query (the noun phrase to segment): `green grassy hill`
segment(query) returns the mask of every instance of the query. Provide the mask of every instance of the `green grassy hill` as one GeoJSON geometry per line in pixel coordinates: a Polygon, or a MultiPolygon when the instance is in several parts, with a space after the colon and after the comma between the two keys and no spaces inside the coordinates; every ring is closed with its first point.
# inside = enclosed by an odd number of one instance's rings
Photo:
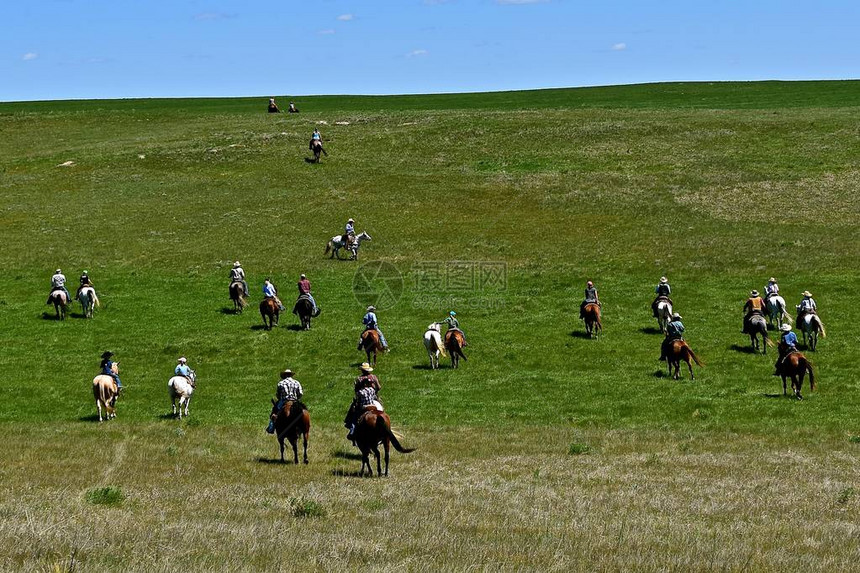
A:
{"type": "Polygon", "coordinates": [[[0,423],[9,437],[2,472],[0,562],[5,569],[52,567],[74,557],[84,566],[127,570],[268,568],[279,552],[266,543],[301,532],[300,561],[322,569],[374,564],[414,569],[424,564],[545,569],[833,569],[854,559],[841,512],[855,510],[857,376],[856,289],[860,256],[858,181],[860,82],[670,84],[478,94],[379,97],[333,96],[297,98],[300,115],[267,115],[264,98],[0,103],[0,369],[0,423]],[[354,292],[355,272],[384,266],[403,279],[398,299],[378,314],[393,351],[378,364],[386,407],[415,454],[392,457],[392,477],[382,483],[351,479],[358,466],[339,429],[360,355],[355,347],[367,298],[354,292]],[[743,300],[775,274],[790,306],[811,289],[829,333],[813,356],[819,388],[801,403],[782,398],[772,359],[751,354],[740,332],[743,300]],[[277,453],[274,440],[262,433],[278,372],[289,365],[303,384],[315,424],[308,469],[263,463],[277,453]],[[660,376],[659,337],[648,308],[658,277],[668,275],[692,345],[705,364],[693,382],[660,376]],[[323,313],[310,332],[292,331],[289,312],[273,332],[261,331],[257,304],[263,279],[271,275],[289,307],[301,272],[308,273],[323,313]],[[94,319],[51,320],[44,305],[51,274],[59,265],[73,283],[82,268],[89,270],[102,301],[94,319]],[[471,343],[461,370],[429,371],[421,339],[424,328],[455,308],[471,343]],[[116,351],[126,389],[115,421],[98,426],[90,386],[102,350],[116,351]],[[167,380],[179,355],[185,355],[201,377],[187,423],[168,419],[167,380]],[[351,215],[371,235],[358,264],[323,257],[325,243],[351,215]],[[586,279],[595,280],[604,304],[605,334],[599,341],[583,338],[578,306],[586,279]],[[232,260],[242,260],[252,291],[252,305],[243,316],[227,312],[227,273],[232,260]],[[330,155],[318,166],[304,162],[309,134],[319,124],[330,155]],[[86,492],[101,486],[119,487],[128,498],[114,507],[93,507],[86,492]],[[811,514],[821,520],[818,535],[800,532],[811,514]],[[788,541],[805,545],[806,556],[778,551],[788,541]],[[100,541],[95,533],[110,522],[115,544],[100,541]],[[194,549],[162,551],[173,535],[194,549]]]}

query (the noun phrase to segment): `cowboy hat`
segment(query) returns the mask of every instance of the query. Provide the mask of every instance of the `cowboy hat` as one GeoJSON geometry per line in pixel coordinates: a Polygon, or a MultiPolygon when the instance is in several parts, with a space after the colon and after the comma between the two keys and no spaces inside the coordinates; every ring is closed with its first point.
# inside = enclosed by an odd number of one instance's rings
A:
{"type": "Polygon", "coordinates": [[[300,276],[301,279],[305,279],[306,277],[306,276],[303,272],[300,276]]]}
{"type": "Polygon", "coordinates": [[[59,269],[56,269],[55,273],[57,274],[61,274],[61,269],[57,268],[59,269]]]}
{"type": "Polygon", "coordinates": [[[807,297],[812,297],[812,294],[807,290],[802,293],[802,296],[807,297]]]}
{"type": "Polygon", "coordinates": [[[348,223],[354,223],[354,219],[350,218],[348,219],[348,223]]]}
{"type": "Polygon", "coordinates": [[[372,312],[376,310],[375,306],[371,305],[367,307],[366,311],[368,312],[372,312]]]}
{"type": "Polygon", "coordinates": [[[754,297],[758,297],[759,295],[758,291],[756,290],[752,290],[750,294],[750,296],[754,297]]]}
{"type": "Polygon", "coordinates": [[[667,283],[668,281],[668,279],[664,276],[660,278],[660,283],[667,283]]]}
{"type": "Polygon", "coordinates": [[[290,377],[294,375],[294,372],[290,369],[288,368],[281,372],[281,377],[284,378],[290,377]]]}
{"type": "Polygon", "coordinates": [[[373,369],[370,365],[369,363],[365,362],[360,365],[360,370],[361,370],[368,373],[373,371],[373,369]]]}
{"type": "Polygon", "coordinates": [[[781,331],[786,332],[791,331],[792,329],[791,325],[787,323],[783,323],[781,327],[780,328],[781,331]]]}
{"type": "Polygon", "coordinates": [[[677,313],[673,313],[672,318],[675,319],[682,319],[681,315],[677,313]]]}
{"type": "Polygon", "coordinates": [[[770,283],[775,283],[777,282],[776,278],[772,277],[769,280],[770,283]]]}
{"type": "Polygon", "coordinates": [[[178,357],[178,362],[181,363],[186,363],[187,361],[188,360],[184,357],[180,357],[179,359],[178,357]]]}
{"type": "Polygon", "coordinates": [[[235,261],[233,265],[234,268],[239,267],[241,266],[239,261],[235,261]]]}
{"type": "Polygon", "coordinates": [[[109,358],[113,356],[114,354],[114,353],[110,351],[106,351],[100,356],[103,358],[109,358]]]}
{"type": "Polygon", "coordinates": [[[587,280],[587,286],[593,286],[593,282],[589,280],[588,282],[587,280]]]}

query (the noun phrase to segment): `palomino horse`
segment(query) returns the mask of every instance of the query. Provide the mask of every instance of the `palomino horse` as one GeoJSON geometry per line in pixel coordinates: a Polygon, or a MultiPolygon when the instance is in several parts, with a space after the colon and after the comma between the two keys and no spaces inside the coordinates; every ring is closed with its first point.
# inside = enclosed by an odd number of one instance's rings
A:
{"type": "Polygon", "coordinates": [[[347,246],[343,241],[343,235],[337,235],[331,238],[326,247],[324,254],[328,254],[331,249],[331,254],[330,258],[336,257],[341,260],[340,250],[342,249],[350,254],[349,260],[357,260],[357,254],[361,243],[366,240],[371,241],[372,239],[370,235],[365,232],[362,232],[356,236],[354,242],[347,246]]]}
{"type": "Polygon", "coordinates": [[[601,313],[600,306],[596,303],[590,303],[585,305],[583,310],[586,332],[591,337],[598,337],[602,330],[601,313]]]}
{"type": "Polygon", "coordinates": [[[686,342],[682,340],[676,340],[672,342],[667,355],[668,369],[668,374],[676,380],[680,379],[680,364],[682,360],[687,363],[692,381],[694,377],[691,360],[695,362],[698,366],[702,367],[703,365],[686,342]],[[672,371],[674,367],[674,376],[672,371]]]}
{"type": "Polygon", "coordinates": [[[445,356],[445,351],[440,332],[441,327],[440,323],[433,323],[428,326],[427,330],[424,334],[424,344],[430,360],[431,369],[438,369],[439,365],[439,355],[445,356]]]}
{"type": "Polygon", "coordinates": [[[295,464],[299,464],[297,442],[300,434],[303,440],[303,463],[308,464],[307,448],[311,424],[309,412],[304,404],[299,401],[287,401],[279,413],[277,409],[277,401],[272,399],[273,406],[271,416],[275,423],[275,431],[280,447],[281,462],[285,462],[285,438],[289,441],[293,450],[295,464]]]}
{"type": "MultiPolygon", "coordinates": [[[[116,417],[115,406],[118,394],[118,390],[116,382],[112,376],[103,374],[96,376],[93,380],[93,391],[99,415],[99,422],[103,421],[102,410],[103,406],[107,414],[105,416],[108,420],[116,417]]],[[[119,362],[113,362],[111,371],[115,374],[119,374],[119,362]]]]}
{"type": "Polygon", "coordinates": [[[771,344],[768,336],[767,323],[763,315],[756,314],[749,318],[748,332],[747,332],[750,338],[752,348],[757,351],[761,350],[762,354],[766,355],[767,346],[771,344]],[[759,337],[761,337],[761,344],[759,341],[759,337]]]}
{"type": "Polygon", "coordinates": [[[192,395],[196,387],[196,374],[192,371],[190,375],[190,379],[181,375],[177,375],[170,378],[168,382],[168,389],[172,404],[172,413],[181,419],[183,414],[182,411],[184,406],[186,418],[189,414],[189,406],[192,395]],[[179,399],[179,407],[177,411],[177,396],[179,399]]]}
{"type": "Polygon", "coordinates": [[[246,302],[244,294],[244,288],[242,283],[234,280],[229,287],[229,296],[234,305],[234,313],[241,313],[246,305],[246,302]]]}
{"type": "Polygon", "coordinates": [[[798,318],[797,324],[802,334],[804,343],[811,351],[815,351],[817,347],[817,343],[819,332],[822,337],[826,336],[824,325],[820,318],[817,314],[806,314],[798,318]]]}
{"type": "Polygon", "coordinates": [[[370,407],[367,411],[362,414],[357,423],[353,436],[356,445],[362,453],[362,464],[359,475],[365,475],[365,466],[369,475],[373,476],[373,472],[369,457],[372,450],[376,459],[377,471],[377,476],[388,475],[390,444],[393,444],[396,450],[402,453],[411,453],[415,448],[403,448],[391,430],[389,417],[386,413],[374,408],[370,407]],[[379,444],[383,444],[385,465],[384,475],[381,466],[380,459],[379,444]]]}
{"type": "Polygon", "coordinates": [[[786,380],[790,377],[792,381],[791,386],[794,392],[795,397],[799,400],[803,399],[801,391],[805,375],[808,371],[810,384],[810,391],[814,391],[815,387],[814,374],[812,365],[801,352],[791,352],[785,359],[779,369],[779,373],[782,379],[784,396],[787,395],[786,380]]]}
{"type": "Polygon", "coordinates": [[[786,304],[784,298],[778,295],[771,295],[766,300],[766,306],[770,325],[773,326],[775,319],[777,322],[777,328],[781,327],[784,322],[791,323],[792,321],[790,316],[786,311],[786,304]]]}
{"type": "Polygon", "coordinates": [[[365,351],[367,359],[366,361],[374,366],[376,365],[377,355],[378,353],[383,352],[384,348],[382,345],[378,332],[374,329],[366,329],[361,336],[361,349],[365,351]]]}
{"type": "Polygon", "coordinates": [[[667,325],[671,320],[673,313],[673,308],[671,303],[666,300],[662,300],[656,305],[658,326],[663,334],[667,335],[667,325]]]}
{"type": "Polygon", "coordinates": [[[260,303],[259,308],[264,326],[267,330],[271,330],[273,327],[278,325],[280,308],[276,301],[272,298],[264,298],[260,303]]]}
{"type": "Polygon", "coordinates": [[[78,295],[78,299],[82,307],[82,311],[86,319],[87,318],[93,318],[93,311],[95,307],[100,305],[100,302],[93,287],[87,286],[81,289],[78,295]]]}
{"type": "Polygon", "coordinates": [[[327,153],[323,147],[321,140],[311,140],[309,144],[309,150],[313,151],[314,157],[311,163],[320,163],[320,157],[321,153],[327,155],[327,153]]]}
{"type": "Polygon", "coordinates": [[[313,305],[310,300],[305,296],[300,296],[296,302],[293,309],[293,313],[299,317],[302,329],[309,330],[311,326],[311,319],[313,315],[313,305]]]}
{"type": "Polygon", "coordinates": [[[53,304],[55,309],[56,318],[64,321],[67,310],[67,306],[69,303],[65,293],[61,290],[55,290],[50,293],[47,304],[53,304]]]}
{"type": "Polygon", "coordinates": [[[465,343],[463,333],[458,330],[450,329],[446,331],[444,344],[446,349],[450,355],[452,363],[452,368],[458,368],[460,358],[467,360],[466,356],[463,353],[462,349],[465,343]]]}

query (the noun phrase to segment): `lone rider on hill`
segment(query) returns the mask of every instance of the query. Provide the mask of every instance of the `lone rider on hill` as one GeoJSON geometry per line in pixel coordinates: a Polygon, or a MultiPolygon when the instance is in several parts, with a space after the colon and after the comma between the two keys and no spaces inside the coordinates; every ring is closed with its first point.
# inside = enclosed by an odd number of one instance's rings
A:
{"type": "Polygon", "coordinates": [[[670,346],[676,340],[684,340],[683,336],[685,328],[682,322],[681,323],[682,318],[678,313],[674,313],[672,317],[672,321],[667,324],[667,334],[662,343],[661,348],[661,355],[659,360],[662,361],[667,359],[670,346]]]}
{"type": "Polygon", "coordinates": [[[381,410],[382,406],[378,399],[378,394],[381,388],[378,378],[372,374],[373,368],[367,363],[362,363],[360,367],[360,375],[354,380],[354,399],[350,406],[344,421],[345,427],[349,429],[347,439],[353,440],[354,430],[360,416],[366,410],[368,406],[377,407],[381,410]]]}
{"type": "Polygon", "coordinates": [[[780,375],[785,359],[792,353],[797,351],[798,340],[796,335],[792,330],[791,324],[783,323],[780,329],[782,332],[779,345],[778,345],[779,357],[775,365],[775,371],[773,375],[776,376],[780,375]]]}
{"type": "Polygon", "coordinates": [[[303,390],[301,384],[296,380],[291,377],[294,375],[293,370],[287,369],[280,373],[281,379],[278,383],[276,390],[277,402],[275,409],[275,414],[271,417],[266,432],[273,434],[275,430],[275,423],[278,416],[280,416],[283,408],[283,414],[289,418],[291,408],[293,403],[301,399],[303,395],[303,390]]]}
{"type": "Polygon", "coordinates": [[[674,306],[669,296],[671,293],[671,289],[667,278],[663,275],[655,289],[656,297],[652,304],[653,317],[657,318],[657,303],[664,299],[674,306]]]}
{"type": "Polygon", "coordinates": [[[245,298],[249,296],[247,283],[245,279],[245,273],[241,266],[240,261],[234,261],[233,267],[230,271],[230,276],[231,284],[234,282],[238,282],[242,284],[245,298]]]}
{"type": "Polygon", "coordinates": [[[599,299],[598,292],[591,280],[587,281],[584,295],[584,299],[580,306],[580,319],[584,319],[584,310],[586,305],[594,303],[601,307],[599,299]]]}
{"type": "MultiPolygon", "coordinates": [[[[363,318],[363,323],[365,327],[365,331],[370,330],[375,330],[378,334],[384,351],[388,353],[389,349],[386,340],[381,330],[379,329],[377,317],[375,313],[375,307],[371,305],[367,307],[367,311],[363,318]]],[[[358,343],[358,350],[361,350],[362,346],[361,336],[358,343]]]]}
{"type": "Polygon", "coordinates": [[[753,290],[745,303],[744,308],[745,313],[742,334],[749,334],[750,328],[750,321],[752,317],[756,315],[763,316],[766,308],[766,304],[763,298],[760,297],[757,290],[753,290]]]}
{"type": "MultiPolygon", "coordinates": [[[[56,290],[61,290],[65,293],[66,299],[66,304],[71,303],[72,299],[69,292],[65,287],[66,277],[62,274],[61,269],[57,268],[55,273],[51,279],[51,294],[56,290]]],[[[50,304],[50,296],[47,303],[50,304]]]]}

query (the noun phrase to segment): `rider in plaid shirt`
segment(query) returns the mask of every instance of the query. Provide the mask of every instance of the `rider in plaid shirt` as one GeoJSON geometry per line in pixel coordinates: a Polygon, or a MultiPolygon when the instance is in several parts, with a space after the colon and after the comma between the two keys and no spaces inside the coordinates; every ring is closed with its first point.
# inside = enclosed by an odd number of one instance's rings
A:
{"type": "MultiPolygon", "coordinates": [[[[301,384],[296,380],[292,378],[293,373],[289,368],[281,373],[281,379],[278,384],[276,392],[278,400],[276,407],[276,412],[280,412],[288,402],[294,402],[299,400],[303,395],[303,390],[301,384]]],[[[275,418],[270,418],[269,425],[266,430],[269,434],[274,433],[275,427],[275,418]]],[[[284,412],[289,417],[289,408],[284,412]]]]}

